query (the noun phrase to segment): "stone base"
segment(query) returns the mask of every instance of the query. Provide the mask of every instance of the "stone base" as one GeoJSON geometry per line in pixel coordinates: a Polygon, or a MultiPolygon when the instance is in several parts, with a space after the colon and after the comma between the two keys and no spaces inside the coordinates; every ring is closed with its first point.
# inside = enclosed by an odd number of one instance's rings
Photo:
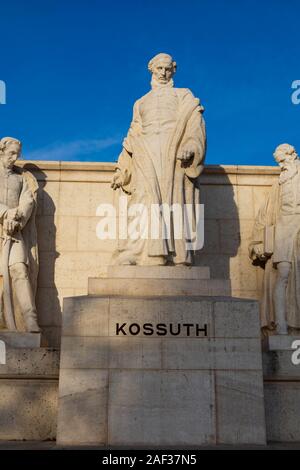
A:
{"type": "Polygon", "coordinates": [[[191,296],[195,295],[210,296],[231,296],[231,284],[229,280],[219,279],[210,279],[210,269],[205,267],[165,266],[119,266],[121,267],[109,266],[106,277],[98,278],[89,278],[88,283],[88,295],[139,296],[191,296]]]}
{"type": "Polygon", "coordinates": [[[51,349],[41,348],[30,349],[26,348],[11,348],[9,345],[6,349],[6,357],[5,364],[0,365],[0,441],[15,440],[25,440],[38,441],[55,439],[56,435],[58,379],[59,357],[59,351],[51,349]]]}
{"type": "Polygon", "coordinates": [[[263,342],[264,350],[267,351],[292,351],[292,345],[295,340],[300,340],[300,336],[284,335],[272,335],[265,338],[264,338],[263,342]]]}
{"type": "Polygon", "coordinates": [[[36,348],[40,347],[41,343],[41,334],[39,333],[14,332],[10,331],[0,330],[0,340],[5,342],[6,345],[15,348],[36,348]]]}
{"type": "Polygon", "coordinates": [[[103,277],[111,278],[140,279],[173,279],[210,279],[210,267],[180,266],[132,266],[109,266],[107,270],[107,275],[103,277]]]}
{"type": "Polygon", "coordinates": [[[300,436],[299,417],[300,415],[300,365],[293,364],[292,359],[292,355],[294,351],[291,344],[296,340],[300,340],[300,337],[288,335],[274,335],[264,340],[263,366],[264,370],[264,386],[266,417],[266,423],[267,437],[268,441],[285,442],[300,442],[300,436]]]}
{"type": "MultiPolygon", "coordinates": [[[[265,432],[263,386],[259,319],[257,302],[230,298],[192,296],[143,296],[103,296],[74,297],[64,300],[63,329],[59,390],[59,409],[57,443],[61,445],[76,445],[89,444],[108,446],[126,446],[175,447],[217,444],[265,444],[265,432]]],[[[140,283],[141,279],[127,279],[128,286],[132,282],[140,283]]]]}

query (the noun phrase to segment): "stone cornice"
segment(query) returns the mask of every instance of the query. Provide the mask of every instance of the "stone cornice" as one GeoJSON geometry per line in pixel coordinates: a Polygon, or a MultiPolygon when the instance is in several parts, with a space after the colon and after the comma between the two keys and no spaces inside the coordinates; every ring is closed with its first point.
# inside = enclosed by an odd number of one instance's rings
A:
{"type": "MultiPolygon", "coordinates": [[[[112,162],[78,162],[56,161],[40,161],[20,160],[17,165],[21,167],[26,167],[33,172],[39,181],[51,181],[58,182],[62,181],[71,182],[95,182],[110,183],[116,164],[112,162]]],[[[276,166],[257,166],[235,165],[207,165],[203,173],[200,178],[200,183],[207,184],[264,185],[268,186],[272,184],[275,178],[279,173],[280,169],[276,166]]]]}

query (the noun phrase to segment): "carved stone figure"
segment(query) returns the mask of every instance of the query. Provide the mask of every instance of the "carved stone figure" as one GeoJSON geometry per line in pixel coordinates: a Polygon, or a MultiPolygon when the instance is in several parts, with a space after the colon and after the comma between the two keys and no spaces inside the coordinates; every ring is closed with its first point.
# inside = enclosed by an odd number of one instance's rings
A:
{"type": "Polygon", "coordinates": [[[266,333],[270,330],[276,330],[278,334],[288,334],[288,329],[300,329],[300,323],[300,161],[294,147],[288,144],[282,144],[277,147],[274,154],[274,158],[281,168],[280,176],[273,186],[266,200],[261,207],[256,218],[253,234],[253,239],[249,247],[250,257],[260,263],[265,268],[261,307],[261,324],[266,333]]]}
{"type": "MultiPolygon", "coordinates": [[[[183,212],[186,205],[194,208],[199,202],[199,190],[195,184],[203,169],[206,147],[206,137],[205,126],[202,114],[204,109],[188,88],[174,88],[172,78],[176,70],[176,64],[169,54],[157,54],[149,63],[148,67],[152,76],[151,91],[136,101],[134,105],[132,123],[123,144],[123,149],[120,155],[112,184],[113,189],[121,188],[123,193],[128,195],[128,211],[136,205],[142,205],[150,213],[151,207],[165,205],[170,208],[176,204],[183,212]]],[[[184,264],[189,265],[193,263],[193,252],[187,244],[189,230],[186,223],[181,236],[174,236],[175,222],[170,224],[170,232],[168,237],[160,236],[156,238],[149,236],[119,240],[118,249],[113,258],[115,264],[159,265],[170,264],[184,264]]],[[[158,215],[160,227],[168,225],[165,213],[161,210],[158,215]]]]}
{"type": "Polygon", "coordinates": [[[35,304],[35,297],[38,266],[37,241],[35,223],[35,217],[37,202],[37,195],[38,185],[36,180],[30,172],[19,169],[14,165],[21,152],[21,142],[13,138],[7,137],[0,140],[0,234],[1,238],[0,269],[2,279],[0,295],[1,303],[0,323],[8,330],[21,330],[36,333],[40,331],[37,321],[37,314],[35,304]]]}

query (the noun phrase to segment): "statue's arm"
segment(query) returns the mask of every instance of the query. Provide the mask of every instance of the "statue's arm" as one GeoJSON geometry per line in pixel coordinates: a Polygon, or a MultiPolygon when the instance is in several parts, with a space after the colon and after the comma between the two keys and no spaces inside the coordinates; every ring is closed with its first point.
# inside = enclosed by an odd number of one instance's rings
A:
{"type": "Polygon", "coordinates": [[[142,123],[139,108],[140,99],[134,104],[132,121],[126,137],[123,142],[123,148],[119,156],[118,161],[116,167],[116,171],[113,177],[111,187],[114,189],[121,187],[126,191],[124,192],[131,192],[129,187],[131,179],[132,167],[133,141],[136,136],[140,134],[142,127],[142,123]]]}
{"type": "MultiPolygon", "coordinates": [[[[191,178],[197,178],[202,172],[204,168],[204,163],[206,152],[206,130],[205,121],[203,117],[204,107],[199,104],[193,112],[187,124],[182,149],[184,153],[187,149],[190,153],[191,157],[185,165],[185,173],[191,178]]],[[[195,99],[192,93],[188,89],[186,99],[195,99]]]]}
{"type": "Polygon", "coordinates": [[[35,201],[33,193],[28,184],[26,177],[23,176],[23,184],[22,189],[19,200],[18,213],[21,231],[24,228],[30,218],[31,215],[35,204],[35,201]]]}
{"type": "Polygon", "coordinates": [[[123,148],[127,151],[129,155],[132,155],[133,151],[133,145],[132,140],[137,136],[141,134],[142,128],[142,121],[140,113],[140,104],[141,100],[137,100],[134,105],[133,108],[133,114],[131,123],[126,137],[123,142],[123,148]]]}
{"type": "Polygon", "coordinates": [[[265,229],[268,224],[268,220],[270,217],[270,209],[272,194],[272,190],[267,196],[264,201],[260,207],[256,216],[252,233],[252,237],[248,249],[250,259],[255,260],[255,259],[266,260],[265,249],[264,245],[265,237],[265,229]]]}
{"type": "Polygon", "coordinates": [[[7,211],[9,209],[7,205],[0,203],[0,220],[1,224],[3,222],[3,218],[4,218],[7,211]]]}
{"type": "Polygon", "coordinates": [[[265,260],[270,257],[274,249],[275,235],[275,229],[280,208],[280,195],[281,193],[279,184],[277,180],[271,188],[260,207],[256,217],[252,235],[252,239],[249,245],[249,255],[252,260],[258,259],[265,260]]]}
{"type": "Polygon", "coordinates": [[[120,187],[124,188],[127,193],[130,192],[128,187],[128,191],[127,191],[126,186],[130,185],[131,177],[131,161],[132,155],[124,148],[119,156],[116,168],[115,174],[114,174],[111,186],[113,189],[117,189],[120,187]]]}

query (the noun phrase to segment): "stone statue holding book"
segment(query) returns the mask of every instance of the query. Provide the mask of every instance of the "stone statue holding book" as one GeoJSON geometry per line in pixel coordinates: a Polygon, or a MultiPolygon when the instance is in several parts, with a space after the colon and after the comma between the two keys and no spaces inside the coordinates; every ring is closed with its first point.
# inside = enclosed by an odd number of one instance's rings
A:
{"type": "Polygon", "coordinates": [[[261,325],[265,332],[274,330],[279,334],[288,334],[288,329],[300,329],[300,323],[300,160],[294,147],[288,144],[282,144],[275,149],[274,157],[281,170],[280,176],[273,186],[257,215],[254,228],[252,241],[249,247],[249,253],[252,260],[261,264],[265,270],[260,310],[261,314],[261,325]]]}

